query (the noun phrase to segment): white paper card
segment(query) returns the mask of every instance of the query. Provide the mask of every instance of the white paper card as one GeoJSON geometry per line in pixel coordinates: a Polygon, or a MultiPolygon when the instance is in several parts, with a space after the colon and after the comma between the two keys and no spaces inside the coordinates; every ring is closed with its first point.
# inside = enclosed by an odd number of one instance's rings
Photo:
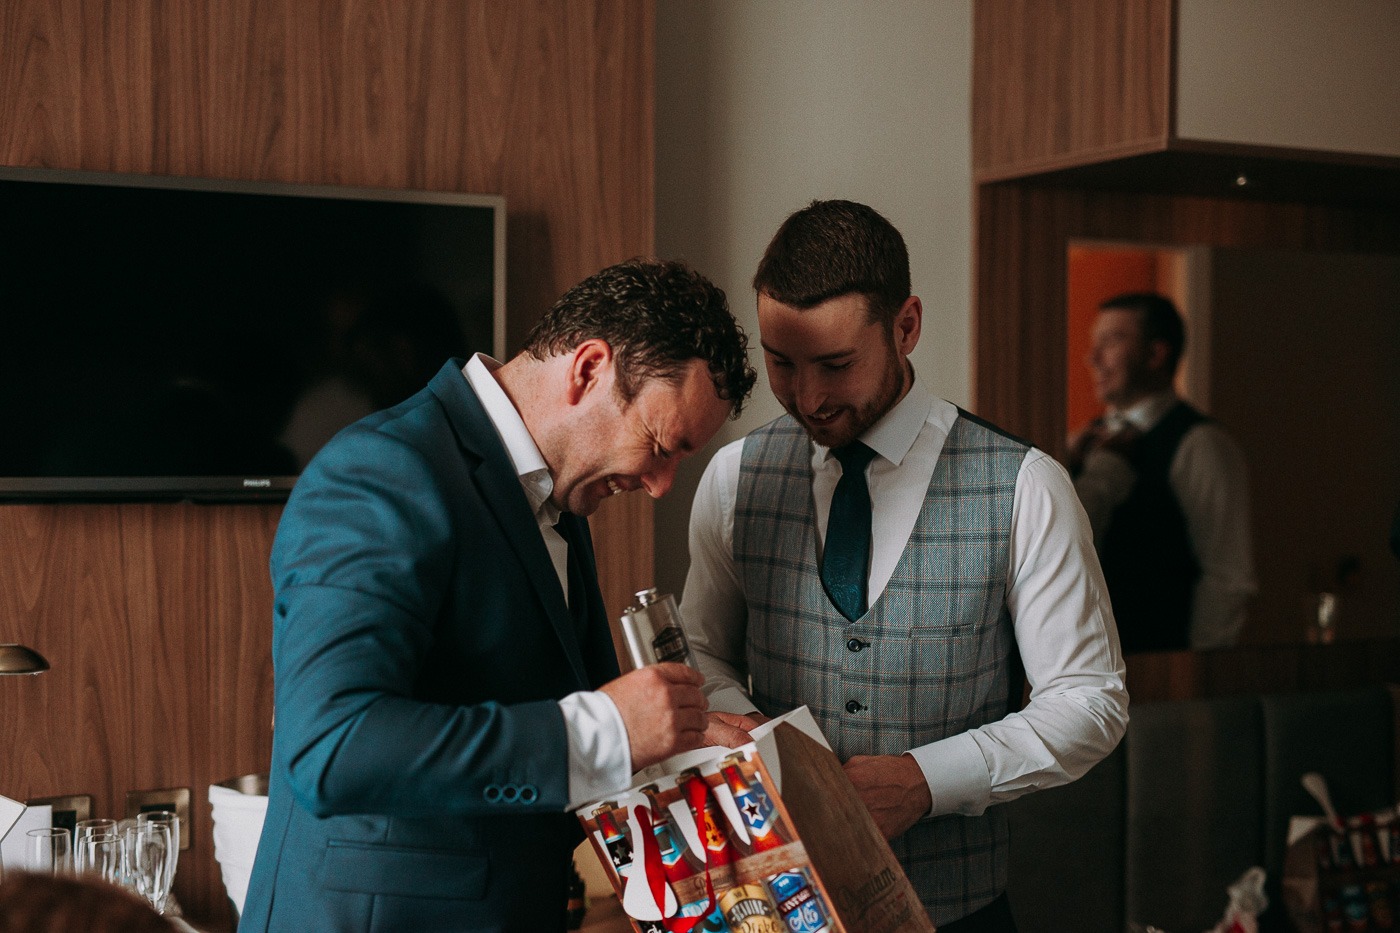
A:
{"type": "Polygon", "coordinates": [[[27,859],[26,852],[27,834],[29,830],[52,827],[52,806],[46,804],[27,807],[0,844],[0,862],[6,871],[25,869],[27,859]]]}
{"type": "Polygon", "coordinates": [[[13,825],[19,820],[26,808],[23,803],[0,795],[0,840],[4,839],[13,825]]]}

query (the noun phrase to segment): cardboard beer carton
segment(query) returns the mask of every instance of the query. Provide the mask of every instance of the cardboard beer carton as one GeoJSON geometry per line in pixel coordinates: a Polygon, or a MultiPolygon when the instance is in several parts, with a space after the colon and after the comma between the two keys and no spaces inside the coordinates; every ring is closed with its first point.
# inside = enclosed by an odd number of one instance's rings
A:
{"type": "Polygon", "coordinates": [[[612,886],[637,933],[706,933],[727,929],[739,933],[930,933],[935,931],[904,873],[805,706],[755,729],[750,744],[735,749],[705,748],[675,756],[636,775],[633,787],[616,797],[579,808],[578,815],[612,886]]]}

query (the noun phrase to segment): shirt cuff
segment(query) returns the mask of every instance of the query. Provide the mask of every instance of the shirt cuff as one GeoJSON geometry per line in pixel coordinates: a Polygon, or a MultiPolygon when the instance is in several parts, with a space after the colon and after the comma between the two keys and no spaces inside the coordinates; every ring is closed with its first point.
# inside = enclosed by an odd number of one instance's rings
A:
{"type": "Polygon", "coordinates": [[[624,721],[611,698],[599,691],[581,691],[569,695],[559,701],[566,728],[569,756],[569,810],[625,790],[630,786],[632,776],[629,738],[624,721]]]}
{"type": "Polygon", "coordinates": [[[736,687],[729,686],[717,689],[708,696],[708,710],[712,712],[722,712],[745,715],[758,711],[754,701],[742,691],[736,687]]]}
{"type": "Polygon", "coordinates": [[[929,816],[939,816],[951,813],[973,816],[983,814],[990,801],[991,789],[990,774],[985,758],[971,734],[963,733],[907,751],[918,764],[928,783],[933,804],[929,816]]]}

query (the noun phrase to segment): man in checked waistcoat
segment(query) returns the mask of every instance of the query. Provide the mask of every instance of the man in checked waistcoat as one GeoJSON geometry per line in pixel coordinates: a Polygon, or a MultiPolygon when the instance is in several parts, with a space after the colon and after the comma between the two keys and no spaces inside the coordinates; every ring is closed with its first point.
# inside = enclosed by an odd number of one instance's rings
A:
{"type": "Polygon", "coordinates": [[[908,360],[921,335],[922,304],[911,292],[907,249],[899,232],[873,208],[848,201],[816,201],[788,218],[773,237],[754,278],[762,346],[772,389],[788,413],[720,450],[707,468],[693,504],[683,615],[707,681],[713,744],[739,745],[754,724],[804,703],[811,709],[941,933],[1015,930],[1006,897],[1007,827],[997,805],[1024,793],[1077,779],[1115,747],[1126,728],[1128,699],[1118,638],[1087,519],[1065,470],[1046,453],[930,393],[908,360]]]}

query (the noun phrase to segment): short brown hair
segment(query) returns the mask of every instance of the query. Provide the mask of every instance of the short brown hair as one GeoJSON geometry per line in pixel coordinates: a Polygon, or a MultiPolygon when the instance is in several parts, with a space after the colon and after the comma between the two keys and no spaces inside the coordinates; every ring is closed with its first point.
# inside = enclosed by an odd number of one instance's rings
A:
{"type": "Polygon", "coordinates": [[[757,376],[747,357],[747,336],[731,314],[724,291],[682,262],[637,258],[608,267],[570,288],[533,328],[526,339],[525,352],[540,360],[569,351],[588,339],[604,339],[613,350],[620,393],[624,402],[630,402],[646,380],[656,378],[677,383],[690,359],[705,359],[719,398],[730,401],[732,414],[738,416],[757,376]]]}
{"type": "Polygon", "coordinates": [[[752,284],[755,290],[793,308],[806,309],[844,295],[855,293],[866,296],[872,320],[889,324],[911,293],[908,252],[901,234],[885,217],[866,205],[844,200],[814,200],[810,205],[790,215],[779,228],[762,257],[752,284]]]}
{"type": "Polygon", "coordinates": [[[1100,303],[1100,311],[1121,310],[1137,312],[1141,323],[1142,338],[1145,343],[1157,340],[1165,342],[1168,348],[1168,371],[1174,373],[1184,350],[1186,337],[1184,322],[1174,303],[1160,294],[1149,292],[1122,293],[1100,303]]]}

